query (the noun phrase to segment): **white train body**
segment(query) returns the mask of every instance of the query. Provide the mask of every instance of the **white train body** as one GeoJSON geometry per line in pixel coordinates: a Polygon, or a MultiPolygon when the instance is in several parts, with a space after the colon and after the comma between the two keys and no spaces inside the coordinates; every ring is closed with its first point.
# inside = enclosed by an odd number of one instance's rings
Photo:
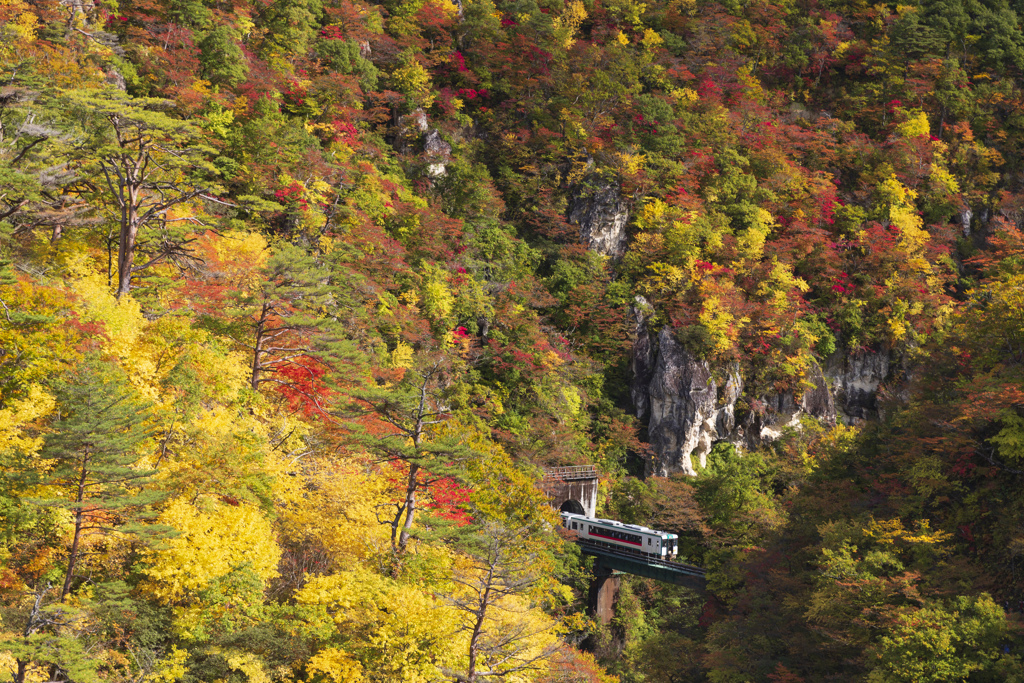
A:
{"type": "Polygon", "coordinates": [[[678,551],[678,535],[655,530],[637,525],[625,524],[619,521],[591,518],[572,513],[561,512],[564,528],[576,534],[579,538],[609,546],[658,557],[665,560],[674,560],[678,551]]]}

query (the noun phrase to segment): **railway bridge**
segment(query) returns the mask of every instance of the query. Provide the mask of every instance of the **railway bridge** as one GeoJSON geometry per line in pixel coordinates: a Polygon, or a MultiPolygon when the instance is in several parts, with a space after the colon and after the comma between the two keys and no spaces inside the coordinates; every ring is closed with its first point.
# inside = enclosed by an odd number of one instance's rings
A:
{"type": "MultiPolygon", "coordinates": [[[[701,592],[706,590],[705,570],[689,564],[668,561],[624,548],[581,539],[577,541],[583,553],[595,557],[594,571],[595,579],[590,588],[590,607],[592,614],[604,623],[609,623],[614,613],[614,605],[621,581],[620,576],[623,572],[679,585],[701,592]]],[[[560,511],[584,515],[591,518],[596,517],[597,497],[599,479],[595,466],[589,465],[546,469],[541,485],[551,505],[560,511]]]]}
{"type": "Polygon", "coordinates": [[[669,561],[620,548],[607,546],[582,539],[577,542],[583,553],[596,557],[595,572],[599,566],[603,571],[611,573],[616,572],[633,574],[702,591],[706,590],[706,570],[689,564],[669,561]]]}
{"type": "Polygon", "coordinates": [[[591,614],[604,624],[609,623],[614,615],[614,608],[621,582],[620,575],[624,573],[636,575],[682,586],[703,593],[706,589],[706,571],[701,568],[683,563],[668,561],[634,552],[581,539],[576,542],[584,554],[595,557],[594,570],[595,579],[591,584],[589,594],[589,607],[591,614]]]}

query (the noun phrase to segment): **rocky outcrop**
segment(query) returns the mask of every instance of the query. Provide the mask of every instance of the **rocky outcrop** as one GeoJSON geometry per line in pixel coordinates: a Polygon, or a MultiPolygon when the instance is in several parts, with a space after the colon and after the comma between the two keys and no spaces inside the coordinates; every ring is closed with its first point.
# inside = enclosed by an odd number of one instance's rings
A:
{"type": "Polygon", "coordinates": [[[107,84],[121,91],[126,91],[126,80],[122,73],[117,69],[112,67],[110,70],[105,73],[104,80],[107,84]]]}
{"type": "Polygon", "coordinates": [[[830,424],[835,424],[838,416],[831,386],[832,382],[828,379],[820,366],[814,363],[805,379],[805,386],[802,393],[800,406],[803,412],[830,424]]]}
{"type": "Polygon", "coordinates": [[[424,138],[424,153],[428,160],[427,173],[430,177],[434,178],[443,177],[446,173],[446,168],[447,164],[450,160],[450,156],[452,149],[451,145],[444,141],[441,137],[440,133],[435,129],[430,129],[426,134],[424,138]]]}
{"type": "Polygon", "coordinates": [[[649,428],[649,440],[658,458],[653,468],[655,473],[665,476],[674,471],[681,471],[692,475],[697,474],[693,459],[698,457],[700,466],[706,466],[706,458],[717,435],[717,413],[716,409],[717,387],[707,363],[696,359],[677,342],[668,328],[663,328],[658,337],[659,349],[648,391],[650,409],[649,428]]]}
{"type": "Polygon", "coordinates": [[[397,133],[395,141],[395,147],[401,154],[411,154],[421,151],[426,163],[426,172],[429,177],[436,178],[444,176],[449,162],[452,149],[451,145],[444,140],[437,128],[430,128],[427,113],[423,109],[419,108],[407,115],[399,116],[396,122],[397,133]]]}
{"type": "Polygon", "coordinates": [[[967,206],[960,214],[960,220],[962,233],[965,238],[970,236],[971,232],[971,221],[973,217],[973,211],[967,206]]]}
{"type": "Polygon", "coordinates": [[[879,389],[893,375],[891,354],[886,350],[832,356],[824,369],[815,363],[807,371],[800,391],[768,395],[751,395],[737,364],[726,368],[713,368],[705,361],[697,359],[678,343],[669,328],[662,329],[655,337],[649,331],[645,303],[639,299],[633,309],[636,335],[632,359],[633,380],[631,394],[638,418],[647,418],[649,442],[656,457],[647,464],[647,473],[662,476],[677,472],[695,475],[716,442],[728,442],[742,449],[755,449],[781,438],[788,430],[801,430],[803,417],[809,416],[832,426],[838,421],[855,423],[878,415],[877,396],[879,389]]]}
{"type": "Polygon", "coordinates": [[[631,396],[635,409],[637,417],[642,419],[647,416],[649,409],[649,386],[654,372],[656,359],[655,346],[649,332],[647,323],[652,309],[650,305],[644,297],[637,296],[631,309],[631,314],[634,325],[634,342],[631,358],[632,381],[630,387],[631,396]]]}
{"type": "Polygon", "coordinates": [[[428,119],[425,110],[421,108],[417,108],[407,115],[399,116],[397,120],[397,126],[400,133],[411,133],[415,135],[421,134],[426,132],[428,128],[428,119]]]}
{"type": "Polygon", "coordinates": [[[788,429],[801,430],[801,417],[810,416],[830,426],[836,424],[837,414],[829,380],[819,365],[815,364],[808,369],[798,401],[792,391],[763,397],[752,402],[755,409],[748,419],[744,433],[740,434],[734,432],[723,436],[723,440],[738,443],[748,448],[756,448],[781,438],[788,429]]]}
{"type": "Polygon", "coordinates": [[[736,405],[743,393],[744,384],[736,366],[729,374],[720,397],[721,408],[717,412],[715,424],[716,428],[716,436],[734,434],[738,433],[737,428],[742,429],[742,425],[737,425],[736,410],[736,405]]]}
{"type": "Polygon", "coordinates": [[[420,140],[429,127],[427,115],[423,109],[419,108],[406,115],[399,116],[396,121],[396,135],[394,143],[396,150],[402,154],[409,154],[415,152],[420,140]]]}
{"type": "Polygon", "coordinates": [[[892,375],[893,360],[889,351],[883,348],[878,350],[863,350],[850,354],[834,354],[829,360],[826,371],[832,385],[832,393],[840,416],[845,422],[852,423],[869,419],[878,415],[877,395],[879,387],[892,375]]]}
{"type": "Polygon", "coordinates": [[[605,181],[596,181],[593,185],[587,186],[573,195],[569,204],[567,218],[569,222],[580,227],[580,239],[590,250],[618,259],[625,254],[627,243],[626,225],[629,219],[629,208],[618,187],[605,181]]]}

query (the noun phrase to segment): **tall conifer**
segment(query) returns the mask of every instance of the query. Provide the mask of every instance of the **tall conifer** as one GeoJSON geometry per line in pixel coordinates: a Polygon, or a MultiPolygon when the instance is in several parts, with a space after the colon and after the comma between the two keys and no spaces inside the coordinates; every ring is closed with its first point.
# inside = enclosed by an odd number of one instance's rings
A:
{"type": "Polygon", "coordinates": [[[60,597],[63,602],[71,590],[84,536],[90,533],[104,534],[116,526],[121,531],[137,532],[141,530],[137,523],[139,514],[162,497],[161,493],[151,487],[154,471],[142,465],[146,455],[144,445],[151,435],[148,417],[149,406],[132,391],[127,378],[113,367],[95,358],[88,358],[58,388],[58,415],[40,453],[41,463],[39,484],[42,490],[52,493],[51,497],[35,500],[37,504],[69,510],[73,518],[73,535],[60,597]]]}

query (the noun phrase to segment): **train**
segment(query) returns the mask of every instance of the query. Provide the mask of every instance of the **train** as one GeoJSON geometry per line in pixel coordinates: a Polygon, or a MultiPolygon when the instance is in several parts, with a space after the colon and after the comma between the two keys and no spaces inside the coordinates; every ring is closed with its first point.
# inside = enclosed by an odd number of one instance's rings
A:
{"type": "Polygon", "coordinates": [[[642,526],[622,523],[618,521],[586,517],[578,514],[561,512],[563,527],[574,533],[581,539],[607,546],[639,553],[669,561],[675,559],[678,551],[678,535],[652,529],[642,526]]]}

